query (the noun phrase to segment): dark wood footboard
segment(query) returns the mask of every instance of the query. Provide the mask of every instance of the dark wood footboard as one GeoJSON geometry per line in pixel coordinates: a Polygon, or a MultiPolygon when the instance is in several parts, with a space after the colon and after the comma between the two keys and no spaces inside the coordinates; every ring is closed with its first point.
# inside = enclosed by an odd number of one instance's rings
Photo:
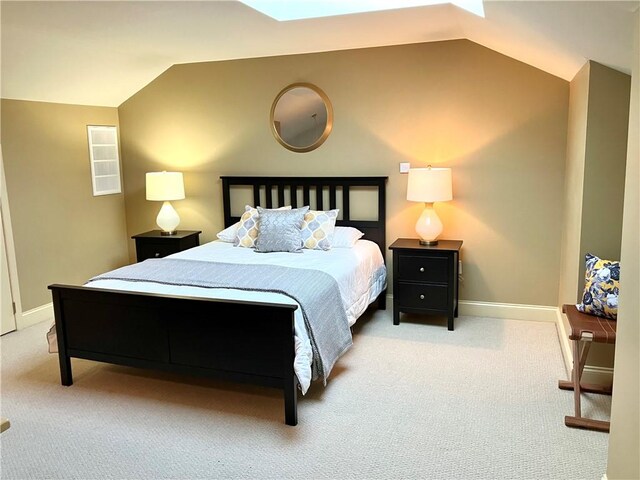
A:
{"type": "Polygon", "coordinates": [[[73,384],[71,357],[129,366],[168,371],[192,375],[201,375],[278,388],[284,390],[285,424],[297,425],[297,379],[293,369],[295,354],[294,331],[294,312],[298,306],[162,295],[62,285],[51,285],[54,308],[62,385],[73,384]]]}

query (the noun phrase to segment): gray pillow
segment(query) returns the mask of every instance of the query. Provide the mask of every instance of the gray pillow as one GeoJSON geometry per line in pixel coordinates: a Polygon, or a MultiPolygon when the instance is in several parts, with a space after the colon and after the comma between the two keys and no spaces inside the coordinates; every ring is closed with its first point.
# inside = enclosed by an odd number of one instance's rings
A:
{"type": "Polygon", "coordinates": [[[303,244],[300,228],[304,219],[304,216],[310,207],[306,207],[289,210],[270,210],[258,207],[258,234],[255,245],[255,251],[263,253],[270,252],[301,252],[303,244]]]}

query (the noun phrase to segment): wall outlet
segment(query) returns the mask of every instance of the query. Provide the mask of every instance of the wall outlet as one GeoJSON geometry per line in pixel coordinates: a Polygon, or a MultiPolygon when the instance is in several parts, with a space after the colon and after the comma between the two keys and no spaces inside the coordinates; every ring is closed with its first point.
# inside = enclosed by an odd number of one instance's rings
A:
{"type": "Polygon", "coordinates": [[[459,268],[458,273],[460,275],[462,275],[463,270],[462,269],[462,261],[460,260],[459,259],[458,270],[459,268]]]}
{"type": "Polygon", "coordinates": [[[401,162],[399,165],[399,169],[400,173],[408,173],[410,168],[410,163],[408,162],[401,162]]]}

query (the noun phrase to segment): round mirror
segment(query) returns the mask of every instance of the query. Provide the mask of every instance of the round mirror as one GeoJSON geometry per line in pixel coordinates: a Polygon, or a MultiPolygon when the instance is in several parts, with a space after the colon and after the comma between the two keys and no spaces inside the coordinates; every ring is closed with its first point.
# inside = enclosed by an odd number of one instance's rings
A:
{"type": "Polygon", "coordinates": [[[287,86],[279,93],[273,103],[270,117],[272,131],[277,141],[286,148],[295,152],[309,152],[320,146],[327,138],[332,128],[333,118],[333,112],[329,99],[323,91],[314,85],[305,83],[298,83],[287,86]]]}

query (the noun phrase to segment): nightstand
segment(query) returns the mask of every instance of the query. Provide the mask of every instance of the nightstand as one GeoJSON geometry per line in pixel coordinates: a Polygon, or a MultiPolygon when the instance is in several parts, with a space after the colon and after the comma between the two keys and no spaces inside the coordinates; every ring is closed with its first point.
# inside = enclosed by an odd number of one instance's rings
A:
{"type": "Polygon", "coordinates": [[[458,317],[458,269],[459,253],[463,242],[458,240],[439,240],[438,244],[433,246],[425,246],[420,244],[418,239],[409,239],[399,238],[389,247],[393,252],[393,325],[400,325],[400,312],[422,314],[437,314],[446,315],[448,319],[448,330],[454,330],[454,317],[458,317]]]}
{"type": "Polygon", "coordinates": [[[199,245],[199,237],[200,231],[179,230],[176,234],[170,235],[161,235],[161,230],[154,230],[143,233],[130,237],[135,240],[136,246],[137,261],[140,262],[149,258],[161,258],[199,245]]]}

